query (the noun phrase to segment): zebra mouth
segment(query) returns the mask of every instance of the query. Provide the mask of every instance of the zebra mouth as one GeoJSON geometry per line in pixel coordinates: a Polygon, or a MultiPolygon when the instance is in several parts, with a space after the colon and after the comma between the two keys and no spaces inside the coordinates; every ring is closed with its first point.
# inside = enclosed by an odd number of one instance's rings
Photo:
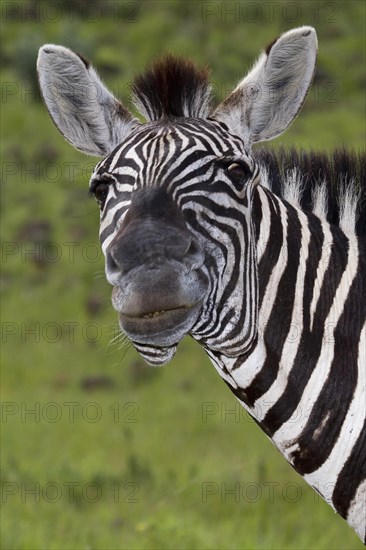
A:
{"type": "Polygon", "coordinates": [[[131,319],[154,319],[158,317],[160,317],[166,314],[171,314],[172,312],[176,312],[180,310],[188,310],[193,306],[180,306],[175,308],[163,309],[145,313],[138,315],[131,315],[124,313],[123,315],[128,318],[131,319]]]}
{"type": "Polygon", "coordinates": [[[151,318],[158,317],[165,313],[167,311],[165,310],[160,310],[162,311],[157,311],[143,315],[142,318],[145,319],[151,318]]]}
{"type": "Polygon", "coordinates": [[[164,309],[147,312],[132,316],[119,311],[119,323],[122,329],[133,342],[148,344],[158,346],[166,346],[177,343],[191,329],[199,314],[201,307],[201,301],[194,305],[186,306],[187,305],[180,306],[170,309],[164,309]]]}
{"type": "Polygon", "coordinates": [[[161,311],[154,311],[150,313],[145,313],[145,315],[142,315],[141,318],[144,319],[152,319],[155,317],[159,317],[168,311],[173,311],[171,310],[162,309],[161,311]]]}

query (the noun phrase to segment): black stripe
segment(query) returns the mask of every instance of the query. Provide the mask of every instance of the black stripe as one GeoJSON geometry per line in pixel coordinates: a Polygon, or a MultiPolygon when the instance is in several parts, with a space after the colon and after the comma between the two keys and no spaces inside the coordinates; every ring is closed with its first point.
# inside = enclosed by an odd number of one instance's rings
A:
{"type": "Polygon", "coordinates": [[[324,244],[324,236],[320,220],[310,213],[307,220],[310,233],[310,239],[308,252],[308,256],[306,262],[306,271],[304,280],[303,297],[303,330],[310,330],[310,305],[312,301],[317,280],[317,272],[322,255],[322,248],[324,244]]]}
{"type": "Polygon", "coordinates": [[[277,263],[281,251],[283,240],[283,227],[278,205],[276,199],[274,200],[268,195],[267,195],[269,206],[270,216],[270,220],[263,220],[263,223],[269,223],[271,228],[267,243],[260,243],[260,246],[266,246],[258,265],[258,281],[259,285],[258,298],[259,309],[263,301],[263,298],[272,272],[277,263]]]}
{"type": "Polygon", "coordinates": [[[269,223],[269,220],[263,220],[263,207],[261,199],[258,190],[257,186],[253,189],[252,204],[252,223],[253,225],[255,238],[257,243],[259,236],[261,223],[269,223]]]}

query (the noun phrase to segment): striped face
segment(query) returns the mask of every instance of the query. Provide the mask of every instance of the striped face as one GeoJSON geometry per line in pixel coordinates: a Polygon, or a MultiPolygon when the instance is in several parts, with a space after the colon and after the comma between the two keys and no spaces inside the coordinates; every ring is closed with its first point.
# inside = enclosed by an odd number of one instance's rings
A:
{"type": "Polygon", "coordinates": [[[240,139],[230,134],[222,123],[192,119],[138,125],[123,143],[97,165],[91,178],[90,189],[98,201],[101,211],[100,239],[106,259],[106,277],[113,286],[112,302],[119,315],[120,326],[148,362],[157,365],[167,362],[173,355],[180,340],[189,333],[211,349],[234,355],[253,338],[252,329],[256,320],[256,273],[250,213],[252,185],[257,179],[258,171],[240,139]]]}
{"type": "Polygon", "coordinates": [[[40,49],[37,65],[40,87],[52,119],[62,134],[73,146],[87,154],[106,157],[96,168],[91,181],[91,192],[95,194],[101,208],[101,240],[106,259],[106,277],[113,286],[113,303],[119,314],[120,325],[149,363],[162,364],[170,359],[182,337],[189,333],[213,353],[220,352],[230,357],[245,353],[255,337],[257,322],[257,293],[255,250],[251,218],[252,188],[260,173],[247,153],[251,144],[275,138],[287,128],[300,110],[313,76],[317,49],[316,32],[310,27],[300,27],[282,35],[262,52],[252,69],[220,104],[214,108],[207,70],[198,68],[190,61],[168,56],[156,62],[132,83],[132,102],[147,123],[143,125],[119,102],[102,82],[89,62],[79,55],[61,46],[46,44],[40,49]]]}

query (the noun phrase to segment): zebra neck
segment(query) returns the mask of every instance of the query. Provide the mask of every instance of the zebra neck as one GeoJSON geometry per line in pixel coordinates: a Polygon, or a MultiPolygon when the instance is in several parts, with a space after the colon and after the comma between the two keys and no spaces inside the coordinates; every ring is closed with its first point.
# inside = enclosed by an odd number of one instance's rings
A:
{"type": "Polygon", "coordinates": [[[268,191],[260,188],[253,198],[253,219],[257,245],[258,307],[258,329],[255,345],[247,352],[235,358],[207,350],[218,371],[236,396],[295,469],[360,533],[364,528],[357,507],[361,501],[358,491],[365,491],[364,472],[359,464],[365,450],[365,402],[364,398],[366,351],[366,303],[364,299],[366,274],[364,253],[359,240],[311,214],[307,214],[274,196],[268,191]]]}

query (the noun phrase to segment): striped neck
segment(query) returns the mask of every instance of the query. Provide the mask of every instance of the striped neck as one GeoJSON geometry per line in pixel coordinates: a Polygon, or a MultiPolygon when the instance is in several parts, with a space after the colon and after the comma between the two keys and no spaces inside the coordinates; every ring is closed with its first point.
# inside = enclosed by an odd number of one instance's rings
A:
{"type": "MultiPolygon", "coordinates": [[[[359,299],[365,293],[365,258],[359,254],[359,243],[357,237],[345,234],[338,228],[283,201],[266,189],[258,187],[253,196],[253,212],[257,249],[258,293],[258,337],[252,349],[236,358],[229,358],[207,350],[218,371],[241,402],[294,468],[344,517],[350,516],[358,501],[356,491],[361,482],[362,468],[355,474],[362,446],[365,417],[365,405],[364,401],[366,332],[365,326],[366,304],[359,299]]],[[[360,528],[357,518],[348,521],[356,530],[360,528]]]]}

